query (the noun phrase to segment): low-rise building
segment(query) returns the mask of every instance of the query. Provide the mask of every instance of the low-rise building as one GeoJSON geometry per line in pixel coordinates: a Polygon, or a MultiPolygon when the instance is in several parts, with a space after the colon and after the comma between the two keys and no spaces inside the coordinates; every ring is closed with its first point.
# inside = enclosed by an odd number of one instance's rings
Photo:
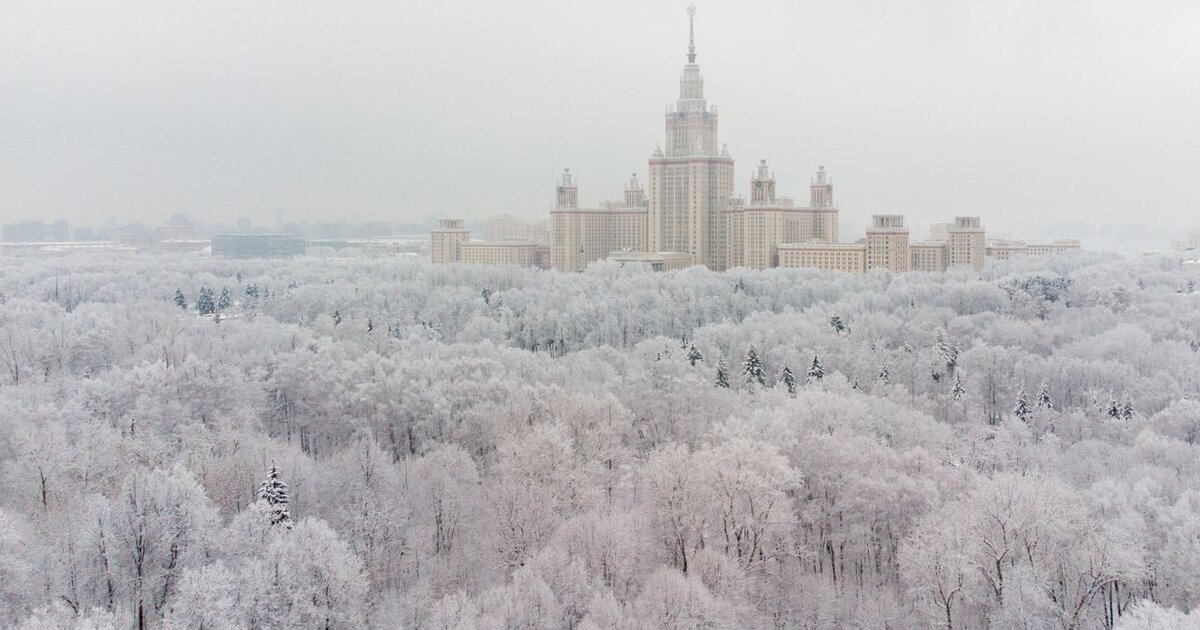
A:
{"type": "Polygon", "coordinates": [[[470,264],[499,265],[512,265],[524,267],[539,268],[545,268],[549,252],[547,246],[533,243],[502,243],[483,241],[463,241],[458,244],[458,262],[470,264]]]}
{"type": "Polygon", "coordinates": [[[670,252],[642,252],[623,251],[610,253],[607,259],[624,264],[647,264],[654,271],[671,271],[684,269],[694,264],[692,256],[686,253],[670,252]]]}
{"type": "Polygon", "coordinates": [[[298,236],[283,234],[219,234],[212,237],[212,255],[236,258],[285,258],[304,254],[306,246],[306,240],[298,236]]]}
{"type": "Polygon", "coordinates": [[[866,242],[850,243],[835,243],[813,241],[804,243],[782,244],[778,246],[779,268],[806,268],[851,273],[865,273],[867,269],[867,246],[866,242]]]}

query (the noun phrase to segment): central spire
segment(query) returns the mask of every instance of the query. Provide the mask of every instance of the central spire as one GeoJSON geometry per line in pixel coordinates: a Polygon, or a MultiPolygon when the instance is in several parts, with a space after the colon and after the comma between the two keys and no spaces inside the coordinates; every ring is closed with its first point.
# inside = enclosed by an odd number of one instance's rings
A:
{"type": "Polygon", "coordinates": [[[689,25],[689,32],[688,61],[689,65],[695,63],[696,56],[694,40],[694,18],[696,11],[696,6],[693,4],[688,7],[689,25]]]}

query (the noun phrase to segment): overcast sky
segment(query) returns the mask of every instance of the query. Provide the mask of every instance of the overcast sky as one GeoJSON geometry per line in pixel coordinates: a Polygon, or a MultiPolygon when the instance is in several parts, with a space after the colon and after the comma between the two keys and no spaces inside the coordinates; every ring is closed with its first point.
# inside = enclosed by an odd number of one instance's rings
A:
{"type": "MultiPolygon", "coordinates": [[[[646,173],[646,159],[663,137],[663,108],[675,100],[686,49],[686,2],[627,0],[582,2],[243,0],[168,1],[0,0],[0,216],[5,219],[63,217],[81,224],[112,218],[156,223],[178,210],[208,221],[248,216],[270,224],[280,208],[287,219],[422,220],[439,215],[479,217],[499,210],[540,216],[552,205],[554,180],[564,166],[576,173],[583,204],[619,197],[630,172],[646,173]]],[[[808,1],[698,1],[697,47],[708,100],[720,110],[720,136],[736,160],[737,190],[745,195],[753,164],[766,157],[776,171],[779,193],[806,200],[808,179],[818,163],[827,165],[846,222],[862,222],[872,212],[902,212],[916,225],[960,213],[980,214],[989,225],[1084,222],[1200,223],[1200,3],[1194,0],[808,1]]]]}

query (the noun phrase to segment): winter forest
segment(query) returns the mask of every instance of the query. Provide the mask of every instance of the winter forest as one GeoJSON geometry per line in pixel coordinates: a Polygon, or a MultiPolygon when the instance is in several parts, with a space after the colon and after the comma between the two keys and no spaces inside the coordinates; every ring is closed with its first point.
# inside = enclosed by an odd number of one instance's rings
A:
{"type": "Polygon", "coordinates": [[[997,263],[983,273],[837,275],[797,269],[658,272],[600,262],[581,274],[384,259],[307,257],[286,261],[106,257],[0,261],[0,627],[45,628],[764,629],[1181,629],[1200,626],[1200,278],[1169,264],[1083,254],[997,263]]]}

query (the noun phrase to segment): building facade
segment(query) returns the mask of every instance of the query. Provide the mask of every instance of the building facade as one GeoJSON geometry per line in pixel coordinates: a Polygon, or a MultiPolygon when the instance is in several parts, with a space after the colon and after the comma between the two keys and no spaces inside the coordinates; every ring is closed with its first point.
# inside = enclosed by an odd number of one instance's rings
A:
{"type": "Polygon", "coordinates": [[[540,268],[545,267],[548,256],[548,246],[531,243],[498,242],[480,241],[465,241],[458,244],[459,262],[470,264],[495,265],[513,265],[523,267],[540,268]]]}
{"type": "Polygon", "coordinates": [[[985,266],[986,244],[986,234],[979,217],[960,216],[955,218],[954,223],[947,228],[950,253],[949,267],[967,267],[981,272],[985,266]]]}
{"type": "Polygon", "coordinates": [[[723,213],[733,190],[733,160],[724,148],[718,148],[718,113],[708,107],[703,91],[703,79],[696,61],[694,38],[694,6],[689,11],[689,46],[677,103],[665,116],[665,150],[660,146],[649,159],[648,222],[648,250],[656,252],[681,252],[691,254],[695,261],[717,271],[726,267],[725,219],[723,213]]]}
{"type": "Polygon", "coordinates": [[[465,228],[463,219],[444,218],[439,220],[437,226],[431,233],[431,259],[434,264],[448,264],[460,260],[459,246],[470,239],[470,232],[465,228]]]}
{"type": "MultiPolygon", "coordinates": [[[[729,203],[725,209],[726,235],[726,268],[743,267],[762,269],[778,266],[778,248],[780,244],[813,241],[835,242],[837,238],[838,212],[832,203],[832,186],[811,189],[812,203],[810,207],[794,207],[790,199],[777,197],[775,178],[770,172],[765,160],[761,160],[751,181],[751,198],[749,204],[729,203]]],[[[824,170],[821,166],[817,176],[824,180],[824,170]]]]}
{"type": "Polygon", "coordinates": [[[886,269],[895,273],[902,273],[908,271],[910,263],[909,242],[909,230],[904,224],[904,216],[896,214],[873,215],[871,227],[866,231],[867,257],[866,266],[868,270],[877,268],[886,269]]]}
{"type": "Polygon", "coordinates": [[[612,252],[607,259],[623,264],[646,264],[654,271],[673,271],[683,269],[693,265],[692,258],[689,254],[673,252],[612,252]]]}
{"type": "Polygon", "coordinates": [[[303,255],[307,245],[306,240],[299,236],[275,234],[222,234],[213,236],[211,243],[213,255],[235,258],[282,258],[303,255]]]}
{"type": "Polygon", "coordinates": [[[491,242],[518,242],[542,244],[548,244],[548,219],[531,219],[507,213],[502,213],[488,217],[485,222],[484,233],[485,240],[491,242]]]}
{"type": "Polygon", "coordinates": [[[867,244],[863,242],[851,243],[810,242],[806,243],[781,244],[778,248],[779,268],[809,268],[828,271],[851,273],[865,273],[867,269],[867,244]]]}
{"type": "Polygon", "coordinates": [[[550,212],[550,265],[556,269],[566,271],[582,271],[589,263],[606,258],[613,251],[628,251],[643,252],[647,250],[647,211],[644,190],[635,173],[628,182],[622,202],[603,202],[600,208],[587,209],[578,207],[578,193],[570,173],[565,171],[557,187],[556,208],[550,212]]]}
{"type": "Polygon", "coordinates": [[[908,247],[910,256],[909,270],[924,272],[942,272],[947,269],[949,262],[949,244],[945,241],[937,241],[932,240],[920,242],[910,242],[908,247]]]}

